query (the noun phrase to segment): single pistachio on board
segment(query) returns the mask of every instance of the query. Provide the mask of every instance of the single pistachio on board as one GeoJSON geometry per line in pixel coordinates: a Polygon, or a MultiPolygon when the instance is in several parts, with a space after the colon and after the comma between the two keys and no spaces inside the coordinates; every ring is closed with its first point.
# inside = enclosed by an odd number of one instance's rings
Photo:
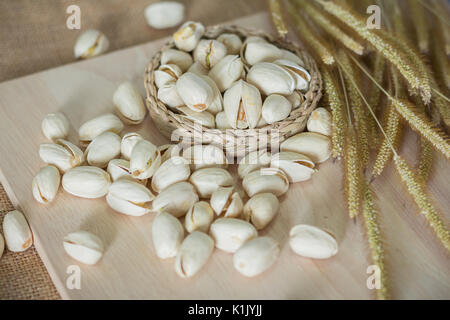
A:
{"type": "Polygon", "coordinates": [[[13,252],[21,252],[27,250],[33,243],[33,237],[32,232],[24,215],[18,210],[8,212],[3,219],[3,232],[7,248],[13,252]]]}
{"type": "Polygon", "coordinates": [[[198,202],[199,198],[195,189],[193,185],[188,182],[183,181],[174,184],[161,191],[156,197],[153,201],[153,211],[159,211],[163,210],[169,213],[178,218],[183,216],[187,213],[190,208],[194,203],[198,202]]]}
{"type": "Polygon", "coordinates": [[[210,235],[214,240],[217,248],[227,252],[233,253],[237,251],[244,243],[252,239],[257,237],[257,232],[254,226],[248,222],[239,219],[233,218],[219,218],[212,223],[210,229],[210,235]]]}
{"type": "Polygon", "coordinates": [[[263,62],[270,62],[280,58],[281,56],[281,52],[279,48],[272,44],[268,43],[264,41],[249,41],[251,42],[246,41],[242,47],[242,55],[247,63],[252,66],[258,63],[263,62]]]}
{"type": "Polygon", "coordinates": [[[188,180],[191,172],[189,164],[187,160],[179,156],[175,156],[170,158],[163,162],[153,175],[151,183],[151,189],[158,193],[173,184],[179,182],[188,180]]]}
{"type": "Polygon", "coordinates": [[[212,193],[210,202],[213,209],[217,216],[221,216],[229,218],[236,218],[241,214],[243,206],[243,202],[238,192],[233,192],[235,187],[220,187],[212,193]]]}
{"type": "Polygon", "coordinates": [[[134,177],[130,169],[130,163],[128,160],[122,159],[113,159],[109,161],[107,168],[107,172],[110,174],[112,181],[115,181],[121,178],[130,178],[144,185],[146,185],[147,180],[139,180],[134,177]]]}
{"type": "Polygon", "coordinates": [[[209,203],[204,201],[201,201],[194,204],[189,210],[186,215],[185,220],[185,226],[187,231],[191,233],[191,232],[196,231],[207,232],[212,222],[214,217],[214,213],[209,203]]]}
{"type": "Polygon", "coordinates": [[[75,58],[80,59],[85,59],[100,55],[108,50],[109,46],[109,42],[106,36],[102,32],[93,29],[89,29],[82,33],[77,39],[74,48],[74,52],[75,58]]]}
{"type": "Polygon", "coordinates": [[[87,265],[94,265],[100,260],[103,255],[104,250],[104,246],[101,239],[97,236],[87,231],[77,231],[68,234],[64,238],[63,245],[66,252],[69,256],[78,261],[87,265]]]}
{"type": "Polygon", "coordinates": [[[234,253],[233,260],[233,264],[236,270],[246,277],[253,277],[262,273],[271,267],[275,263],[279,256],[280,252],[279,244],[272,238],[264,236],[265,237],[258,237],[247,242],[234,253]]]}
{"type": "Polygon", "coordinates": [[[80,143],[82,146],[86,146],[96,137],[105,132],[109,131],[118,134],[123,130],[124,126],[120,119],[115,115],[111,113],[107,113],[89,120],[80,126],[78,131],[80,143]]]}
{"type": "Polygon", "coordinates": [[[286,70],[282,67],[276,64],[272,63],[265,62],[261,62],[256,64],[251,67],[247,74],[247,81],[257,87],[261,92],[263,94],[267,96],[275,93],[283,95],[288,95],[292,94],[296,86],[295,78],[286,70]]]}
{"type": "Polygon", "coordinates": [[[317,227],[304,224],[294,226],[289,233],[290,236],[289,243],[292,250],[297,254],[306,257],[316,259],[327,259],[337,254],[338,250],[338,245],[334,237],[327,232],[317,227]]]}
{"type": "Polygon", "coordinates": [[[247,154],[239,161],[238,170],[238,176],[242,179],[246,176],[251,172],[260,169],[264,167],[268,167],[270,165],[271,157],[270,153],[267,152],[267,150],[262,149],[260,150],[254,151],[247,154]]]}
{"type": "Polygon", "coordinates": [[[292,105],[288,99],[281,95],[277,94],[273,94],[266,97],[262,106],[262,116],[266,123],[271,124],[286,119],[289,115],[292,109],[292,105]]]}
{"type": "MultiPolygon", "coordinates": [[[[164,65],[161,65],[154,73],[155,85],[156,83],[157,88],[160,88],[167,84],[172,82],[176,82],[178,79],[182,74],[181,68],[174,64],[168,64],[164,65]]],[[[192,67],[191,65],[190,70],[192,67]]]]}
{"type": "Polygon", "coordinates": [[[307,70],[302,67],[299,65],[289,60],[279,59],[274,61],[274,63],[282,67],[286,70],[291,74],[295,81],[296,87],[294,87],[298,90],[304,90],[302,91],[308,90],[310,81],[311,81],[311,77],[307,70]]]}
{"type": "Polygon", "coordinates": [[[154,219],[152,225],[152,235],[153,245],[155,249],[157,256],[161,259],[166,259],[176,257],[179,249],[184,238],[184,229],[182,224],[177,218],[170,214],[163,211],[158,213],[154,219]]]}
{"type": "Polygon", "coordinates": [[[216,128],[220,129],[221,130],[230,129],[232,128],[230,124],[229,123],[228,118],[225,112],[223,111],[218,113],[217,113],[215,118],[216,128]]]}
{"type": "Polygon", "coordinates": [[[242,184],[244,189],[250,198],[251,197],[258,193],[263,193],[267,192],[272,193],[277,196],[280,196],[287,192],[289,187],[289,181],[287,176],[281,169],[277,168],[261,168],[261,169],[253,171],[244,177],[242,184]]]}
{"type": "Polygon", "coordinates": [[[174,33],[173,37],[175,45],[178,49],[188,52],[192,51],[197,45],[204,34],[205,30],[204,26],[200,22],[187,21],[174,33]]]}
{"type": "Polygon", "coordinates": [[[279,209],[279,200],[274,194],[270,193],[259,193],[250,198],[245,205],[243,209],[243,216],[244,220],[249,221],[254,225],[257,230],[264,229],[273,219],[276,215],[279,209]]]}
{"type": "Polygon", "coordinates": [[[161,54],[161,65],[174,64],[178,66],[181,70],[182,72],[186,72],[188,69],[193,63],[193,59],[191,55],[189,53],[182,51],[174,49],[166,49],[168,50],[164,50],[161,54]]]}
{"type": "Polygon", "coordinates": [[[290,151],[295,152],[306,155],[308,157],[315,163],[322,163],[326,161],[331,155],[331,142],[328,136],[313,132],[302,132],[291,137],[281,143],[280,147],[281,151],[290,151]]]}
{"type": "Polygon", "coordinates": [[[280,49],[281,53],[281,57],[280,58],[284,60],[288,60],[293,62],[299,65],[300,66],[304,67],[304,63],[303,60],[294,53],[288,50],[284,49],[280,49]]]}
{"type": "Polygon", "coordinates": [[[32,184],[32,190],[33,196],[38,203],[46,204],[52,202],[56,196],[60,185],[61,178],[60,173],[56,167],[50,165],[40,169],[40,170],[37,174],[33,179],[32,184]]]}
{"type": "Polygon", "coordinates": [[[205,111],[210,105],[213,101],[214,97],[214,92],[210,85],[204,79],[197,75],[192,73],[185,73],[177,80],[176,84],[176,88],[180,97],[183,101],[185,105],[194,111],[198,112],[205,111]]]}
{"type": "Polygon", "coordinates": [[[282,151],[277,154],[272,155],[271,163],[271,167],[279,168],[285,173],[288,178],[290,183],[294,183],[309,180],[315,171],[315,165],[313,161],[308,157],[302,154],[294,152],[282,151]]]}
{"type": "Polygon", "coordinates": [[[116,90],[113,96],[113,102],[118,111],[119,115],[125,123],[134,125],[140,123],[144,120],[147,110],[144,104],[143,98],[136,88],[129,82],[127,81],[120,84],[116,90]]]}
{"type": "Polygon", "coordinates": [[[52,141],[58,139],[64,139],[68,136],[69,130],[70,125],[68,120],[64,114],[60,112],[50,113],[46,115],[41,124],[41,129],[46,138],[52,141]]]}
{"type": "Polygon", "coordinates": [[[131,216],[141,216],[151,211],[152,207],[151,202],[155,197],[145,186],[138,182],[127,178],[122,178],[113,182],[109,188],[106,200],[109,206],[116,211],[131,216]]]}
{"type": "Polygon", "coordinates": [[[307,124],[307,128],[309,132],[314,132],[329,136],[331,135],[331,121],[332,123],[331,115],[325,108],[319,107],[321,108],[316,108],[311,114],[308,119],[307,124]]]}
{"type": "Polygon", "coordinates": [[[161,158],[161,163],[163,163],[172,157],[175,157],[182,156],[182,149],[183,149],[180,145],[176,144],[166,144],[158,147],[159,152],[160,150],[161,158]]]}
{"type": "Polygon", "coordinates": [[[121,138],[116,134],[112,132],[105,132],[95,137],[87,147],[85,151],[85,157],[89,165],[98,167],[103,168],[107,167],[109,161],[120,156],[121,150],[121,138]]]}
{"type": "Polygon", "coordinates": [[[193,172],[189,180],[196,188],[200,197],[203,198],[211,198],[212,193],[220,187],[225,187],[233,185],[233,179],[230,173],[226,169],[220,168],[203,168],[197,170],[193,172]]]}
{"type": "Polygon", "coordinates": [[[193,53],[194,61],[198,61],[206,68],[210,69],[220,61],[227,54],[227,50],[224,44],[216,40],[207,39],[200,40],[193,53]]]}
{"type": "Polygon", "coordinates": [[[196,170],[203,168],[212,167],[227,167],[227,160],[225,155],[222,149],[214,145],[201,145],[197,144],[187,148],[183,150],[182,156],[189,161],[189,163],[193,165],[196,170]]]}
{"type": "Polygon", "coordinates": [[[292,109],[296,109],[301,106],[301,105],[305,100],[305,98],[302,93],[298,92],[299,91],[294,91],[291,95],[287,95],[286,97],[292,105],[292,109]]]}
{"type": "Polygon", "coordinates": [[[229,122],[234,129],[244,129],[248,128],[252,129],[256,127],[261,116],[262,104],[261,94],[256,87],[242,80],[239,80],[224,92],[224,110],[227,116],[229,122]]]}
{"type": "Polygon", "coordinates": [[[143,140],[142,136],[139,134],[135,132],[131,132],[124,135],[123,136],[121,142],[121,154],[124,159],[129,160],[133,149],[137,142],[143,140]]]}
{"type": "Polygon", "coordinates": [[[164,29],[174,27],[180,24],[184,20],[185,14],[185,9],[184,4],[174,1],[164,1],[162,2],[153,3],[145,8],[144,14],[147,22],[150,26],[156,29],[164,29]]]}
{"type": "Polygon", "coordinates": [[[2,257],[4,250],[5,245],[4,240],[4,239],[1,233],[0,234],[0,258],[2,257]]]}
{"type": "Polygon", "coordinates": [[[202,65],[199,61],[195,61],[189,68],[187,71],[188,72],[193,73],[197,75],[208,75],[209,69],[208,69],[202,65]]]}
{"type": "Polygon", "coordinates": [[[224,44],[227,49],[227,54],[232,55],[238,55],[242,46],[242,41],[238,35],[230,33],[222,33],[216,40],[224,44]]]}
{"type": "Polygon", "coordinates": [[[215,115],[223,110],[223,100],[222,95],[215,82],[210,77],[206,76],[199,76],[203,79],[208,83],[213,90],[213,96],[214,94],[213,100],[209,106],[207,111],[212,114],[215,115]]]}
{"type": "Polygon", "coordinates": [[[188,278],[193,276],[206,264],[214,249],[214,241],[207,234],[198,231],[194,231],[187,236],[182,243],[178,251],[175,261],[175,270],[178,275],[183,278],[188,278]]]}
{"type": "Polygon", "coordinates": [[[208,111],[204,111],[200,112],[194,111],[188,107],[182,106],[183,107],[178,107],[178,110],[188,119],[198,123],[202,126],[206,127],[207,128],[214,128],[215,126],[215,118],[213,114],[208,111]]]}
{"type": "Polygon", "coordinates": [[[238,55],[227,55],[221,60],[209,71],[208,75],[217,85],[218,89],[222,92],[231,87],[233,83],[239,79],[242,75],[244,71],[244,65],[241,59],[238,55]]]}
{"type": "Polygon", "coordinates": [[[65,191],[73,195],[84,198],[101,198],[107,194],[111,183],[111,178],[107,172],[97,167],[89,166],[79,166],[69,170],[62,176],[62,185],[65,191]]]}
{"type": "Polygon", "coordinates": [[[40,157],[45,163],[56,166],[60,170],[64,172],[81,164],[84,162],[84,155],[80,148],[68,141],[62,139],[58,139],[55,143],[45,143],[40,145],[39,149],[39,153],[40,157]]]}
{"type": "Polygon", "coordinates": [[[176,83],[171,82],[165,85],[158,89],[157,96],[158,99],[170,108],[175,109],[184,105],[184,102],[180,96],[177,90],[176,83]]]}
{"type": "Polygon", "coordinates": [[[161,158],[160,153],[157,147],[150,142],[146,140],[141,140],[136,143],[132,150],[130,160],[130,169],[134,177],[138,179],[146,179],[151,177],[161,164],[161,158]]]}

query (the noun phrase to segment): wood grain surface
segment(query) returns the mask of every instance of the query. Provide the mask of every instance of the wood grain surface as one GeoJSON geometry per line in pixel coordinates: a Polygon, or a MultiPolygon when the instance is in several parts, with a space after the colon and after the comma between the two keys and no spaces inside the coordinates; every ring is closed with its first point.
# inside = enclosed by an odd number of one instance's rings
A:
{"type": "MultiPolygon", "coordinates": [[[[343,195],[341,162],[331,160],[319,166],[319,170],[310,181],[293,185],[282,199],[280,211],[276,219],[264,232],[279,241],[282,248],[280,258],[272,268],[263,274],[251,279],[242,276],[233,268],[232,255],[216,250],[203,270],[191,279],[181,279],[173,271],[173,259],[161,262],[155,255],[151,238],[152,214],[137,218],[119,214],[108,207],[104,199],[89,200],[74,197],[60,190],[55,201],[45,207],[32,200],[31,179],[44,164],[39,160],[38,147],[46,140],[40,130],[40,122],[48,112],[63,111],[71,121],[70,141],[77,141],[76,130],[83,122],[107,111],[113,111],[112,94],[117,85],[124,80],[131,80],[143,91],[143,71],[150,57],[166,40],[156,41],[0,84],[0,129],[0,178],[15,206],[23,211],[33,229],[36,247],[62,297],[66,299],[246,299],[372,299],[375,293],[366,287],[367,268],[370,264],[368,247],[360,218],[350,221],[347,217],[343,195]],[[289,230],[294,224],[311,223],[328,228],[339,239],[340,251],[335,257],[325,260],[313,260],[295,256],[286,242],[289,230]],[[67,256],[63,250],[62,239],[68,233],[80,229],[88,230],[100,236],[106,244],[106,253],[97,266],[84,266],[67,256]],[[70,290],[66,287],[67,269],[71,265],[79,265],[81,269],[81,290],[70,290]]],[[[389,166],[384,174],[372,183],[376,192],[385,244],[392,297],[399,299],[450,299],[450,258],[433,233],[404,189],[393,168],[389,166]]],[[[450,217],[448,210],[450,206],[448,181],[450,177],[448,161],[436,155],[429,188],[447,221],[450,217]]],[[[162,144],[167,142],[157,131],[149,117],[138,127],[127,127],[124,132],[137,131],[155,144],[162,144]]],[[[410,163],[415,163],[418,137],[409,131],[401,150],[410,163]]],[[[271,31],[268,16],[264,13],[241,19],[234,22],[271,31]]]]}

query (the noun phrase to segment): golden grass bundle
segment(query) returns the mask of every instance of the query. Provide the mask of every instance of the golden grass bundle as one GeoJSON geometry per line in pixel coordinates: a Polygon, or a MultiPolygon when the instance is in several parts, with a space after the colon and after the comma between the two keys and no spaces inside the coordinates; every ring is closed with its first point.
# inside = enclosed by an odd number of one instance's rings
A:
{"type": "Polygon", "coordinates": [[[363,176],[359,157],[360,153],[356,133],[353,127],[349,127],[347,131],[344,157],[345,159],[345,178],[344,182],[349,214],[350,218],[354,218],[360,213],[361,205],[363,176]]]}
{"type": "Polygon", "coordinates": [[[418,174],[422,179],[424,183],[427,182],[428,179],[432,169],[433,157],[433,148],[430,142],[423,138],[421,138],[420,145],[420,153],[418,167],[418,174]]]}
{"type": "MultiPolygon", "coordinates": [[[[374,78],[378,83],[382,83],[384,76],[386,68],[386,61],[381,54],[377,53],[374,60],[372,72],[374,78]]],[[[376,115],[380,109],[381,99],[381,92],[376,86],[372,84],[369,95],[368,101],[373,110],[376,115]]],[[[373,142],[370,146],[375,147],[378,143],[378,131],[374,117],[369,117],[368,120],[369,134],[373,142]]]]}
{"type": "Polygon", "coordinates": [[[280,0],[268,0],[269,2],[269,8],[274,25],[279,35],[283,38],[285,37],[288,32],[284,22],[279,1],[280,0]]]}
{"type": "Polygon", "coordinates": [[[421,5],[415,0],[408,0],[408,6],[410,9],[412,18],[414,22],[413,24],[415,31],[417,42],[419,48],[422,53],[428,53],[430,48],[428,28],[428,23],[426,13],[421,5]]]}

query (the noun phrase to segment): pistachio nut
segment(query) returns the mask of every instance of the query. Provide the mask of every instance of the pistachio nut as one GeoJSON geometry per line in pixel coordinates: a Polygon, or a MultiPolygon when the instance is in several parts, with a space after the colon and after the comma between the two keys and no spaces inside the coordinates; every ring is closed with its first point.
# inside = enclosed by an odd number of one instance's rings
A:
{"type": "Polygon", "coordinates": [[[175,270],[178,275],[183,278],[193,277],[206,263],[214,250],[214,242],[207,234],[198,231],[194,231],[187,236],[182,243],[178,251],[175,261],[175,270]]]}
{"type": "Polygon", "coordinates": [[[147,23],[152,27],[156,29],[162,29],[174,27],[181,23],[184,19],[185,13],[184,15],[185,9],[184,4],[174,1],[165,1],[153,3],[146,7],[144,13],[147,23]]]}
{"type": "Polygon", "coordinates": [[[243,220],[238,219],[234,218],[219,218],[212,223],[210,229],[210,236],[214,239],[216,247],[224,251],[232,253],[236,252],[244,243],[256,237],[257,237],[257,232],[253,225],[243,220]]]}
{"type": "Polygon", "coordinates": [[[233,179],[230,173],[226,170],[222,168],[216,168],[205,168],[199,169],[193,172],[189,180],[196,188],[200,197],[203,198],[207,198],[211,197],[212,193],[220,187],[225,187],[233,185],[233,179]]]}
{"type": "Polygon", "coordinates": [[[306,257],[316,259],[327,259],[337,254],[338,250],[338,245],[334,237],[327,232],[317,227],[305,224],[301,224],[293,227],[290,231],[290,238],[289,243],[292,250],[297,254],[306,257]]]}
{"type": "Polygon", "coordinates": [[[197,144],[184,149],[182,154],[184,158],[188,160],[190,164],[193,164],[195,169],[199,169],[209,167],[218,167],[216,166],[227,167],[227,160],[225,155],[222,149],[214,145],[201,145],[197,144]]]}
{"type": "Polygon", "coordinates": [[[121,154],[124,159],[129,160],[133,149],[137,142],[143,140],[142,136],[139,134],[135,132],[131,132],[126,134],[122,137],[121,144],[121,154]]]}
{"type": "MultiPolygon", "coordinates": [[[[107,168],[107,172],[110,174],[112,181],[115,181],[121,178],[129,178],[134,179],[130,169],[130,163],[128,160],[122,159],[112,159],[108,164],[107,168]]],[[[144,182],[140,180],[136,181],[142,182],[144,182]]]]}
{"type": "Polygon", "coordinates": [[[222,92],[231,87],[233,83],[239,79],[244,71],[244,65],[241,59],[238,55],[227,55],[214,66],[209,72],[208,76],[216,83],[221,93],[222,92]]]}
{"type": "Polygon", "coordinates": [[[151,211],[152,207],[151,202],[155,197],[145,186],[138,182],[131,179],[121,178],[112,183],[107,194],[106,199],[109,206],[116,211],[132,216],[141,216],[151,211]]]}
{"type": "Polygon", "coordinates": [[[261,62],[256,64],[251,67],[247,74],[247,81],[257,87],[261,92],[263,94],[267,96],[275,93],[283,95],[288,95],[292,94],[296,86],[295,80],[292,74],[281,66],[274,63],[265,62],[261,62]]]}
{"type": "Polygon", "coordinates": [[[105,132],[94,138],[90,144],[87,147],[85,151],[85,156],[87,161],[89,165],[104,168],[108,165],[109,161],[120,156],[121,150],[121,138],[116,134],[112,132],[105,132]]]}
{"type": "Polygon", "coordinates": [[[270,165],[271,157],[270,153],[267,152],[267,150],[262,149],[255,151],[251,152],[246,155],[239,161],[238,170],[238,176],[242,179],[246,176],[251,172],[260,169],[264,167],[268,167],[270,165]]]}
{"type": "Polygon", "coordinates": [[[299,91],[295,91],[290,95],[286,96],[287,100],[288,99],[292,106],[292,109],[296,109],[301,106],[301,105],[305,100],[305,98],[302,93],[298,92],[299,91]]]}
{"type": "Polygon", "coordinates": [[[227,49],[227,53],[231,55],[238,55],[242,46],[242,41],[238,35],[230,33],[222,33],[216,40],[224,44],[227,49]]]}
{"type": "Polygon", "coordinates": [[[300,153],[305,155],[311,159],[315,163],[321,163],[326,161],[331,155],[331,142],[328,136],[313,132],[303,132],[289,138],[280,144],[281,151],[290,151],[300,153]]]}
{"type": "Polygon", "coordinates": [[[194,204],[189,210],[186,215],[185,220],[185,226],[187,231],[190,232],[196,231],[207,232],[214,217],[214,213],[209,203],[204,201],[201,201],[194,204]]]}
{"type": "Polygon", "coordinates": [[[223,216],[229,218],[236,218],[241,214],[243,206],[243,202],[238,192],[233,192],[235,187],[220,187],[212,193],[210,202],[213,209],[217,216],[223,216]]]}
{"type": "Polygon", "coordinates": [[[79,129],[79,138],[81,146],[85,146],[96,137],[105,132],[109,131],[118,134],[123,130],[124,126],[120,119],[115,115],[110,113],[106,113],[90,120],[84,123],[79,129]]]}
{"type": "Polygon", "coordinates": [[[120,84],[116,90],[113,96],[113,102],[118,111],[119,114],[126,124],[137,124],[141,123],[144,119],[146,114],[146,109],[141,95],[135,87],[131,83],[127,81],[120,84]]]}
{"type": "Polygon", "coordinates": [[[281,57],[280,58],[284,60],[288,60],[293,62],[299,65],[300,66],[304,67],[304,63],[303,60],[294,53],[288,50],[284,49],[280,49],[281,53],[281,57]]]}
{"type": "Polygon", "coordinates": [[[183,107],[178,107],[178,109],[186,118],[196,122],[202,126],[209,128],[214,128],[215,126],[215,118],[213,114],[207,111],[198,112],[191,109],[187,107],[181,106],[183,107]]]}
{"type": "Polygon", "coordinates": [[[289,115],[292,109],[292,105],[287,98],[281,95],[277,94],[270,94],[264,101],[262,108],[262,116],[266,123],[271,124],[286,119],[289,115]]]}
{"type": "Polygon", "coordinates": [[[80,59],[85,59],[100,55],[108,50],[109,46],[109,42],[106,36],[102,32],[92,29],[88,29],[77,38],[74,48],[74,52],[75,58],[80,59]]]}
{"type": "Polygon", "coordinates": [[[210,69],[220,61],[227,53],[227,49],[224,44],[216,40],[208,39],[201,39],[193,52],[194,61],[200,62],[205,68],[210,69]]]}
{"type": "Polygon", "coordinates": [[[248,39],[242,47],[242,53],[245,60],[249,65],[254,65],[261,62],[270,62],[280,58],[281,56],[281,52],[279,48],[274,45],[264,41],[252,41],[248,42],[248,39]]]}
{"type": "Polygon", "coordinates": [[[154,219],[152,225],[152,235],[153,245],[155,249],[157,256],[162,259],[172,258],[176,256],[179,249],[184,238],[184,230],[182,225],[180,221],[172,215],[163,211],[158,213],[154,219]]]}
{"type": "Polygon", "coordinates": [[[70,233],[64,238],[63,245],[66,252],[69,256],[78,261],[87,265],[94,265],[100,260],[103,255],[104,249],[103,243],[99,237],[87,231],[78,231],[76,232],[70,233]]]}
{"type": "Polygon", "coordinates": [[[332,135],[331,134],[331,115],[325,108],[319,107],[321,108],[316,108],[311,114],[307,122],[307,127],[308,131],[313,132],[319,133],[328,136],[332,135]]]}
{"type": "Polygon", "coordinates": [[[283,151],[279,153],[272,156],[271,163],[272,167],[280,168],[286,175],[291,183],[294,183],[309,180],[315,171],[315,165],[313,161],[305,155],[299,153],[293,152],[283,151]]]}
{"type": "Polygon", "coordinates": [[[178,218],[183,216],[187,213],[190,208],[194,203],[198,202],[199,198],[197,194],[193,185],[188,182],[183,181],[174,184],[161,191],[156,197],[153,201],[153,211],[159,211],[163,210],[168,212],[178,218]]]}
{"type": "Polygon", "coordinates": [[[157,88],[160,88],[167,84],[172,82],[176,82],[178,79],[182,74],[181,68],[174,64],[168,64],[164,65],[161,65],[154,73],[155,85],[156,83],[157,88]]]}
{"type": "Polygon", "coordinates": [[[21,252],[27,250],[33,243],[33,237],[32,232],[24,215],[18,210],[8,212],[3,219],[3,231],[6,244],[9,251],[16,252],[21,252]]]}
{"type": "Polygon", "coordinates": [[[208,69],[202,65],[199,61],[195,61],[189,68],[187,71],[188,72],[193,73],[200,76],[201,75],[208,75],[209,69],[208,69]]]}
{"type": "Polygon", "coordinates": [[[215,115],[223,110],[223,100],[222,95],[215,82],[210,77],[206,76],[199,76],[203,79],[208,83],[213,90],[213,94],[214,94],[213,100],[209,106],[207,111],[212,114],[215,115]]]}
{"type": "Polygon", "coordinates": [[[230,129],[232,128],[230,124],[229,123],[226,113],[223,111],[218,113],[217,112],[215,119],[216,127],[221,130],[230,129]]]}
{"type": "Polygon", "coordinates": [[[178,182],[187,181],[190,175],[190,167],[187,160],[181,157],[177,156],[176,157],[172,157],[163,162],[153,175],[151,185],[152,189],[156,192],[160,192],[169,186],[178,182]]]}
{"type": "Polygon", "coordinates": [[[170,108],[175,109],[179,107],[184,105],[184,102],[180,96],[177,90],[176,83],[174,83],[170,82],[163,86],[158,89],[157,96],[158,99],[170,108]]]}
{"type": "Polygon", "coordinates": [[[279,200],[274,194],[270,193],[259,193],[250,198],[245,205],[243,209],[243,216],[246,221],[250,221],[255,227],[258,230],[264,229],[273,219],[277,213],[279,209],[279,200]]]}
{"type": "Polygon", "coordinates": [[[210,85],[204,79],[197,75],[192,73],[185,73],[177,80],[176,84],[176,88],[179,95],[183,101],[186,106],[190,108],[194,111],[199,112],[206,110],[214,100],[214,92],[210,85]]]}
{"type": "Polygon", "coordinates": [[[168,50],[164,50],[161,54],[161,65],[174,64],[178,66],[181,70],[182,72],[186,72],[189,67],[193,64],[193,59],[191,55],[189,53],[182,51],[174,49],[166,49],[168,50]]]}
{"type": "Polygon", "coordinates": [[[49,203],[53,201],[58,191],[60,184],[61,177],[59,172],[57,168],[53,166],[49,165],[40,169],[38,173],[34,178],[32,182],[32,188],[33,198],[40,203],[45,204],[49,203]]]}
{"type": "Polygon", "coordinates": [[[1,233],[0,234],[0,258],[2,257],[4,250],[5,245],[4,240],[4,239],[1,233]]]}
{"type": "Polygon", "coordinates": [[[138,179],[146,179],[151,177],[161,164],[161,158],[160,153],[157,147],[150,142],[146,140],[139,140],[133,148],[131,153],[130,162],[130,169],[134,177],[138,179]]]}
{"type": "Polygon", "coordinates": [[[181,50],[188,52],[192,51],[196,47],[204,33],[205,33],[205,29],[203,25],[199,22],[187,21],[174,33],[173,37],[176,47],[181,50]]]}
{"type": "Polygon", "coordinates": [[[163,163],[172,157],[182,156],[182,147],[176,144],[166,144],[158,147],[159,152],[160,150],[161,158],[161,163],[163,163]]]}
{"type": "Polygon", "coordinates": [[[54,165],[60,170],[64,172],[70,169],[79,165],[84,161],[84,157],[83,153],[80,148],[68,141],[62,139],[58,139],[55,143],[45,143],[40,145],[39,149],[39,153],[40,157],[45,163],[49,164],[54,165]]]}
{"type": "Polygon", "coordinates": [[[266,193],[266,192],[275,194],[276,196],[280,196],[287,192],[289,187],[289,182],[288,178],[284,172],[280,169],[276,168],[261,168],[261,169],[253,171],[244,177],[242,184],[244,189],[249,197],[253,197],[256,193],[266,193]]]}
{"type": "Polygon", "coordinates": [[[81,167],[76,167],[69,170],[62,176],[62,185],[65,191],[73,195],[84,198],[99,198],[105,196],[108,192],[111,183],[109,174],[105,171],[97,167],[87,166],[79,166],[81,167]]]}
{"type": "Polygon", "coordinates": [[[60,112],[50,113],[46,115],[42,122],[41,127],[43,133],[47,139],[52,140],[61,139],[65,139],[69,133],[69,129],[70,125],[68,120],[64,114],[60,112]]]}
{"type": "Polygon", "coordinates": [[[296,87],[295,88],[299,90],[306,90],[309,88],[309,84],[311,80],[311,77],[307,70],[295,63],[289,60],[279,59],[274,61],[274,63],[279,65],[289,72],[292,75],[295,80],[296,87]]]}

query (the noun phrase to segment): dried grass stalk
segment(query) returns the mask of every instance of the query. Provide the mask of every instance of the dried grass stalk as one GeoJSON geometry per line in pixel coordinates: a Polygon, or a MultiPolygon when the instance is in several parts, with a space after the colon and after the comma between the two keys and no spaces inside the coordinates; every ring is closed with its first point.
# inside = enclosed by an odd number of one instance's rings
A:
{"type": "Polygon", "coordinates": [[[279,35],[283,38],[285,37],[288,32],[288,31],[284,22],[281,10],[281,8],[279,0],[268,0],[269,6],[269,10],[271,14],[272,20],[277,31],[279,35]]]}
{"type": "Polygon", "coordinates": [[[432,53],[431,58],[434,71],[436,75],[436,79],[440,82],[440,87],[447,91],[450,89],[450,65],[449,60],[444,50],[444,47],[442,42],[442,34],[443,30],[439,30],[435,29],[435,32],[439,35],[432,39],[432,53]]]}
{"type": "Polygon", "coordinates": [[[362,186],[363,178],[359,156],[360,154],[356,133],[353,127],[349,127],[346,138],[345,153],[344,155],[345,159],[345,189],[349,214],[350,218],[355,218],[359,213],[361,208],[362,194],[362,186]]]}
{"type": "Polygon", "coordinates": [[[408,3],[411,13],[412,20],[414,21],[413,25],[415,30],[417,42],[419,48],[422,53],[427,54],[429,51],[430,45],[429,41],[430,35],[429,36],[428,23],[426,13],[421,5],[415,0],[409,0],[408,3]]]}
{"type": "Polygon", "coordinates": [[[438,25],[437,29],[442,31],[443,38],[440,40],[442,41],[444,45],[444,49],[447,56],[450,57],[450,29],[448,20],[446,21],[442,20],[444,19],[443,17],[447,17],[450,13],[450,11],[448,5],[446,5],[445,1],[432,1],[433,5],[432,9],[431,7],[433,13],[441,13],[443,14],[442,18],[441,16],[437,15],[439,19],[436,19],[436,24],[438,25]]]}
{"type": "MultiPolygon", "coordinates": [[[[381,54],[377,53],[375,57],[374,62],[372,73],[374,78],[378,83],[382,83],[384,76],[386,68],[386,61],[381,54]]],[[[370,94],[368,99],[369,103],[372,108],[374,113],[376,114],[380,111],[381,97],[381,92],[374,84],[370,89],[370,94]]],[[[378,131],[374,117],[369,117],[368,119],[369,135],[373,142],[369,147],[372,146],[374,147],[378,145],[378,131]]]]}
{"type": "Polygon", "coordinates": [[[418,167],[418,174],[422,179],[424,183],[428,180],[430,174],[432,169],[433,157],[433,147],[430,142],[423,138],[421,138],[420,145],[420,153],[418,167]]]}

